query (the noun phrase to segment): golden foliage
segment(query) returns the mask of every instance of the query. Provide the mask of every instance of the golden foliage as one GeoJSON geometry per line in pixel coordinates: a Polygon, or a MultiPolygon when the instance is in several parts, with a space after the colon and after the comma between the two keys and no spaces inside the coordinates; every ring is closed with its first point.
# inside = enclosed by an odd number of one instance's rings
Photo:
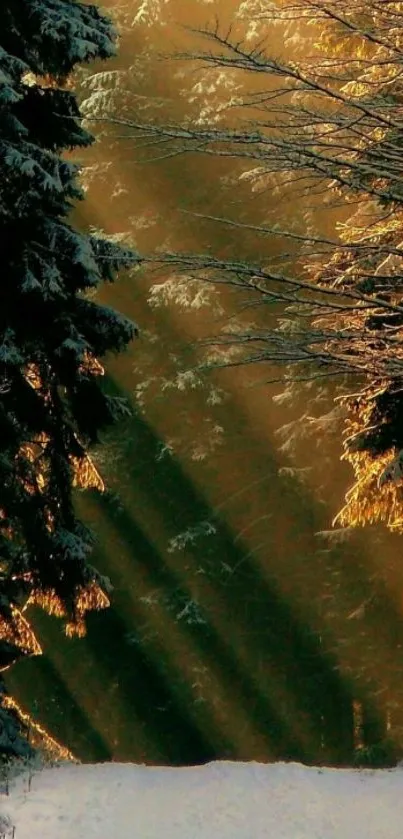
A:
{"type": "Polygon", "coordinates": [[[349,415],[346,421],[343,459],[347,460],[353,467],[355,478],[355,483],[346,494],[345,505],[335,518],[333,524],[356,527],[371,524],[383,523],[389,528],[399,532],[403,530],[403,478],[398,475],[395,479],[384,481],[384,474],[399,452],[393,447],[382,453],[371,454],[367,451],[354,450],[354,441],[368,428],[372,411],[374,398],[382,393],[385,388],[380,389],[368,388],[359,395],[358,400],[356,395],[344,397],[343,401],[349,406],[349,415]]]}
{"type": "Polygon", "coordinates": [[[38,390],[42,388],[42,382],[38,366],[34,363],[29,363],[25,368],[25,377],[28,383],[31,385],[33,389],[38,390]]]}
{"type": "MultiPolygon", "coordinates": [[[[310,311],[313,315],[306,344],[307,355],[326,367],[357,374],[360,382],[371,383],[370,388],[363,384],[360,393],[343,399],[348,412],[344,438],[344,458],[352,465],[355,480],[336,521],[349,527],[382,522],[391,528],[403,531],[403,453],[392,445],[402,436],[393,427],[393,404],[387,420],[375,408],[377,395],[396,393],[403,380],[403,246],[402,135],[403,85],[402,80],[403,2],[370,0],[278,0],[270,6],[269,16],[279,14],[281,20],[295,22],[299,32],[305,31],[307,18],[315,37],[314,56],[297,59],[297,64],[287,63],[298,72],[288,74],[296,91],[286,111],[302,130],[301,142],[297,141],[288,158],[288,131],[284,127],[285,171],[291,183],[307,172],[321,179],[326,205],[343,208],[344,221],[337,226],[338,241],[326,240],[324,252],[312,257],[310,250],[305,267],[310,289],[320,290],[310,311]],[[307,163],[303,155],[307,147],[311,156],[307,163]]],[[[275,120],[274,112],[263,126],[272,126],[275,120]]]]}
{"type": "Polygon", "coordinates": [[[69,637],[75,636],[82,637],[86,634],[85,617],[86,612],[92,610],[101,610],[109,607],[110,603],[109,599],[97,583],[93,582],[85,587],[80,588],[76,596],[75,605],[75,619],[67,623],[65,629],[66,635],[69,637]]]}
{"type": "Polygon", "coordinates": [[[388,482],[380,487],[380,478],[387,466],[394,457],[395,451],[390,450],[383,454],[373,457],[366,452],[347,453],[343,456],[353,465],[356,481],[346,495],[346,503],[334,520],[334,524],[338,523],[344,526],[364,526],[368,524],[384,523],[390,528],[403,531],[403,479],[396,482],[388,482]]]}
{"type": "MultiPolygon", "coordinates": [[[[86,634],[85,617],[86,612],[92,610],[101,610],[109,607],[110,603],[109,599],[96,582],[91,582],[86,586],[80,587],[76,593],[74,605],[74,619],[67,622],[65,628],[65,632],[68,637],[78,636],[82,637],[86,634]]],[[[30,596],[26,606],[31,605],[40,607],[50,615],[58,617],[66,617],[68,613],[67,609],[60,598],[53,589],[44,592],[39,589],[35,589],[30,596]]]]}
{"type": "Polygon", "coordinates": [[[42,654],[42,650],[29,624],[24,617],[21,612],[17,607],[13,606],[11,610],[12,619],[9,620],[3,616],[0,617],[0,640],[8,642],[18,647],[27,655],[34,656],[42,654]]]}
{"type": "Polygon", "coordinates": [[[40,607],[48,614],[58,617],[62,617],[66,616],[66,609],[63,603],[54,590],[43,591],[39,589],[34,589],[31,593],[27,604],[40,607]]]}
{"type": "MultiPolygon", "coordinates": [[[[361,299],[353,309],[318,320],[315,325],[327,327],[334,335],[327,344],[327,349],[334,354],[341,348],[372,381],[372,387],[363,387],[360,394],[343,398],[349,413],[345,428],[343,458],[351,464],[355,478],[354,484],[346,495],[345,504],[333,522],[346,526],[363,526],[367,524],[383,523],[395,530],[403,530],[403,481],[399,471],[389,481],[383,478],[400,453],[393,447],[378,453],[354,448],[354,440],[370,428],[375,396],[380,395],[387,387],[385,375],[393,378],[400,375],[403,359],[403,328],[398,324],[381,331],[368,326],[368,318],[386,313],[361,299]]],[[[337,4],[330,2],[327,6],[362,32],[352,34],[346,26],[334,27],[330,14],[319,39],[318,48],[326,58],[335,57],[345,73],[352,76],[340,89],[345,96],[353,100],[391,93],[399,98],[402,92],[400,62],[396,61],[396,48],[402,43],[403,25],[403,3],[376,4],[359,2],[354,5],[342,0],[337,4]],[[366,37],[365,31],[380,33],[388,32],[388,37],[366,37]],[[385,20],[396,21],[396,27],[385,25],[385,20]]],[[[398,205],[389,213],[371,196],[361,195],[358,207],[346,222],[337,225],[340,241],[346,247],[335,249],[327,264],[316,272],[311,265],[310,274],[317,283],[354,292],[360,282],[369,281],[372,296],[387,291],[391,315],[394,306],[401,308],[403,287],[403,255],[390,253],[390,248],[402,249],[403,211],[398,205]]],[[[356,151],[380,148],[388,129],[377,126],[370,130],[354,147],[356,151]]],[[[381,180],[373,181],[380,187],[386,186],[381,180]]],[[[389,113],[395,117],[395,109],[389,113]]]]}
{"type": "Polygon", "coordinates": [[[29,494],[33,495],[39,492],[43,494],[46,488],[47,483],[46,470],[45,464],[41,458],[41,445],[42,441],[39,438],[37,443],[24,443],[20,448],[16,456],[16,460],[24,458],[31,463],[33,467],[30,479],[26,478],[24,481],[24,487],[29,494]]]}
{"type": "MultiPolygon", "coordinates": [[[[43,433],[33,442],[25,443],[20,447],[17,458],[23,457],[31,463],[33,467],[31,479],[25,479],[24,484],[26,490],[31,494],[38,492],[44,494],[48,485],[50,467],[46,456],[43,455],[44,447],[48,441],[43,433]]],[[[73,472],[72,487],[83,489],[96,489],[103,493],[105,489],[105,484],[92,459],[87,453],[80,457],[71,455],[69,459],[73,472]]]]}
{"type": "Polygon", "coordinates": [[[88,372],[95,376],[103,376],[105,372],[103,365],[92,354],[85,350],[83,361],[80,367],[80,371],[88,372]]]}
{"type": "MultiPolygon", "coordinates": [[[[48,458],[45,453],[50,440],[49,435],[44,432],[36,435],[34,440],[24,443],[20,448],[16,459],[23,457],[35,467],[32,472],[32,480],[25,480],[25,488],[32,494],[38,492],[44,493],[48,484],[49,465],[48,458]]],[[[87,454],[81,457],[71,456],[70,463],[73,469],[73,486],[84,489],[93,488],[103,492],[105,488],[103,481],[91,458],[87,454]]],[[[89,373],[94,376],[103,376],[105,371],[98,359],[86,350],[79,371],[89,373]]],[[[38,366],[33,363],[28,365],[25,370],[25,378],[34,389],[43,391],[44,387],[38,366]]]]}
{"type": "Polygon", "coordinates": [[[71,463],[74,471],[73,480],[73,486],[82,489],[96,489],[103,493],[105,489],[105,486],[103,481],[90,456],[86,455],[81,458],[75,457],[71,457],[71,463]]]}
{"type": "Polygon", "coordinates": [[[76,637],[83,638],[86,634],[86,628],[85,621],[82,619],[79,620],[71,621],[66,624],[65,628],[65,632],[66,636],[71,638],[76,637]]]}
{"type": "Polygon", "coordinates": [[[29,733],[29,741],[33,747],[41,751],[47,760],[52,761],[60,761],[64,760],[75,761],[75,758],[72,752],[60,744],[47,732],[45,728],[38,723],[34,721],[32,717],[21,709],[20,705],[10,696],[5,695],[2,700],[2,704],[4,708],[9,709],[16,713],[19,719],[28,727],[29,733]]]}

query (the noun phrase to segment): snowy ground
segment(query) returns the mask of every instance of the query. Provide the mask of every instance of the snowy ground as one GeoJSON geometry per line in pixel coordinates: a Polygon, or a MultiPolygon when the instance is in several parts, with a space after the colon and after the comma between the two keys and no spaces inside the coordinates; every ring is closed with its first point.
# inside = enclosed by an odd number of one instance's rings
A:
{"type": "Polygon", "coordinates": [[[370,771],[319,769],[284,763],[272,764],[216,762],[201,767],[179,768],[155,768],[128,764],[74,765],[68,764],[34,774],[29,790],[27,778],[19,778],[12,784],[9,796],[2,795],[1,808],[3,814],[7,813],[15,826],[15,839],[270,839],[376,839],[402,839],[403,831],[401,803],[403,791],[403,769],[370,771]]]}

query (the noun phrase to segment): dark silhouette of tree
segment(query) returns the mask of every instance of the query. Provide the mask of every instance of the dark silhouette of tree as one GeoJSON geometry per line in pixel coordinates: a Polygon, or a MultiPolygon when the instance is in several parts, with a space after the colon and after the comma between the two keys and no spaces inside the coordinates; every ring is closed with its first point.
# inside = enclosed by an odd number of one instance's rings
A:
{"type": "MultiPolygon", "coordinates": [[[[124,400],[109,395],[100,385],[103,370],[98,358],[123,349],[136,333],[134,324],[114,311],[93,301],[91,294],[104,281],[112,281],[117,270],[129,260],[129,254],[111,241],[77,232],[67,221],[74,203],[83,197],[77,178],[78,167],[62,155],[65,151],[91,144],[92,136],[81,127],[76,97],[64,82],[78,63],[111,56],[115,51],[115,32],[109,20],[94,6],[67,0],[3,0],[0,10],[0,256],[2,268],[0,303],[0,671],[23,656],[40,653],[40,647],[22,611],[32,602],[65,619],[67,634],[84,634],[86,610],[108,606],[108,583],[91,564],[93,536],[76,515],[73,499],[73,487],[102,489],[102,481],[88,453],[89,447],[100,440],[100,431],[126,412],[124,400]]],[[[27,726],[1,685],[0,713],[0,756],[26,755],[30,749],[22,735],[27,726]]]]}

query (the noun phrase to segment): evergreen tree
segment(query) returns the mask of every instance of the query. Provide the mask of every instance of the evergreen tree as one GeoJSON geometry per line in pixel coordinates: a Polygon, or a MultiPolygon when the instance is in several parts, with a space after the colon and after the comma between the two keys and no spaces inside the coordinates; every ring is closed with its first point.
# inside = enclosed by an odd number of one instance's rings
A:
{"type": "MultiPolygon", "coordinates": [[[[67,633],[83,634],[85,610],[108,605],[105,582],[89,562],[94,538],[74,512],[73,486],[102,488],[102,482],[88,455],[88,447],[99,440],[99,431],[117,418],[126,408],[119,399],[109,396],[100,386],[101,366],[97,358],[110,351],[121,351],[135,335],[134,324],[109,308],[97,304],[89,295],[104,280],[112,281],[116,270],[127,262],[129,255],[113,243],[75,230],[67,220],[75,201],[83,197],[77,181],[78,167],[63,156],[64,151],[89,145],[93,138],[81,126],[75,95],[63,84],[77,63],[112,56],[115,51],[115,33],[111,24],[95,7],[70,0],[3,0],[0,9],[0,252],[2,279],[0,287],[0,616],[0,669],[4,669],[23,655],[41,652],[38,644],[22,612],[28,603],[35,603],[65,618],[67,633]]],[[[18,733],[23,726],[3,702],[0,708],[0,755],[22,754],[26,748],[18,733]]]]}

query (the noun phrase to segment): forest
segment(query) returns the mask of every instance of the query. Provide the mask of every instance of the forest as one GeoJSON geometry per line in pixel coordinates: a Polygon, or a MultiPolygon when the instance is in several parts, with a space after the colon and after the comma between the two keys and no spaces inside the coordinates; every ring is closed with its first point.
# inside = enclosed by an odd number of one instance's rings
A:
{"type": "Polygon", "coordinates": [[[403,757],[403,575],[400,551],[403,528],[403,286],[402,189],[403,103],[403,2],[374,0],[188,0],[104,0],[103,7],[74,0],[3,0],[0,11],[0,214],[3,278],[0,293],[0,688],[0,762],[69,759],[183,765],[216,760],[289,760],[336,766],[395,766],[403,757]]]}

